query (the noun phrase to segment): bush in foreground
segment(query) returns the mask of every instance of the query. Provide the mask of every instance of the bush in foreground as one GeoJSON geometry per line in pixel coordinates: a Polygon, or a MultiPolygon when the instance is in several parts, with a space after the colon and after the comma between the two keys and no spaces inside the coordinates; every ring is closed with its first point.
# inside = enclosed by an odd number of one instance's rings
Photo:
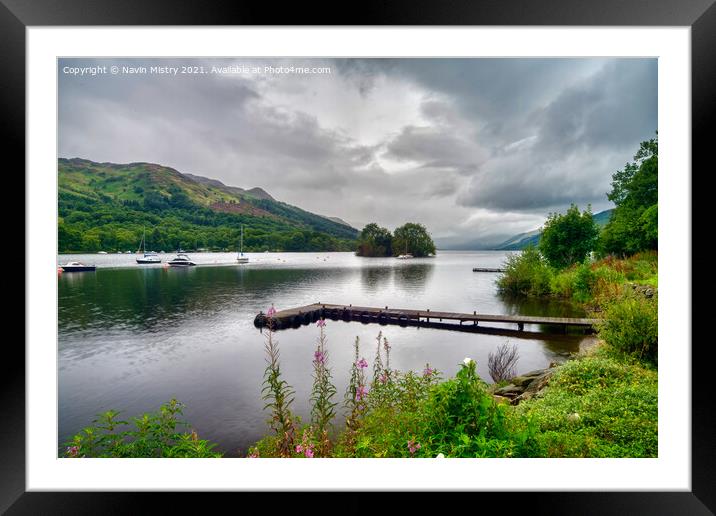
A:
{"type": "Polygon", "coordinates": [[[177,419],[185,406],[173,398],[154,413],[146,413],[139,417],[133,418],[134,428],[127,421],[117,420],[119,412],[111,410],[99,415],[95,426],[86,427],[66,443],[65,457],[74,458],[87,458],[91,457],[112,458],[213,458],[222,457],[221,453],[212,451],[216,444],[199,438],[195,431],[181,433],[178,428],[187,424],[177,419]]]}

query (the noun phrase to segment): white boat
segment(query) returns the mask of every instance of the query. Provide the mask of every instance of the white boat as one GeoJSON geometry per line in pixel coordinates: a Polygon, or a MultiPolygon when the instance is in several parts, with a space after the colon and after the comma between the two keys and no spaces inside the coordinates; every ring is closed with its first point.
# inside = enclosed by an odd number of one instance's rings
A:
{"type": "Polygon", "coordinates": [[[402,254],[396,257],[399,259],[408,259],[413,258],[413,255],[411,254],[402,254]]]}
{"type": "Polygon", "coordinates": [[[107,254],[107,252],[105,251],[100,251],[96,254],[107,254]]]}
{"type": "Polygon", "coordinates": [[[161,259],[156,253],[151,251],[149,252],[146,251],[145,230],[143,230],[143,236],[137,254],[141,248],[143,255],[144,256],[135,258],[138,264],[152,264],[161,263],[161,259]]]}
{"type": "Polygon", "coordinates": [[[247,263],[249,262],[249,258],[244,256],[243,253],[243,223],[241,226],[241,231],[240,246],[239,253],[237,257],[237,263],[242,264],[247,263]]]}
{"type": "Polygon", "coordinates": [[[178,266],[182,267],[189,266],[194,266],[196,265],[186,254],[182,253],[178,253],[176,257],[171,260],[167,262],[170,266],[178,266]]]}

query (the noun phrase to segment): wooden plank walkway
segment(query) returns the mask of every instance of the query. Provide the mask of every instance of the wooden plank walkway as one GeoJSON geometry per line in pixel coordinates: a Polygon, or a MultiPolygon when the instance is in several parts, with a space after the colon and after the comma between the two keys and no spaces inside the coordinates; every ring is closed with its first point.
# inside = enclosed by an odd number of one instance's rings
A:
{"type": "Polygon", "coordinates": [[[497,315],[477,313],[466,313],[407,309],[383,307],[383,308],[316,303],[310,305],[278,311],[270,318],[261,312],[257,315],[254,322],[257,327],[266,327],[270,322],[275,330],[298,326],[316,321],[320,318],[354,320],[368,323],[373,322],[384,324],[399,324],[440,322],[444,320],[453,321],[458,321],[460,325],[470,323],[476,326],[481,323],[486,322],[509,323],[515,324],[521,332],[526,324],[554,325],[566,330],[567,326],[581,327],[592,331],[599,320],[588,318],[566,318],[516,315],[497,315]]]}

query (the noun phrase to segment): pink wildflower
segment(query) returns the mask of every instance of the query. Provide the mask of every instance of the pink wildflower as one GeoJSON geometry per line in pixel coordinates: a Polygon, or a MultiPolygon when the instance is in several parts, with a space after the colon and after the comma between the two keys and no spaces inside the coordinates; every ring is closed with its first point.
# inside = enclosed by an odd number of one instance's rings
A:
{"type": "Polygon", "coordinates": [[[258,458],[259,456],[259,452],[257,451],[255,451],[248,456],[250,458],[258,458]]]}
{"type": "Polygon", "coordinates": [[[304,449],[302,445],[297,445],[296,448],[296,452],[298,453],[302,453],[304,449]]]}
{"type": "Polygon", "coordinates": [[[321,364],[325,363],[325,355],[319,350],[318,350],[314,352],[314,362],[321,364]]]}
{"type": "Polygon", "coordinates": [[[380,375],[379,380],[380,382],[384,384],[387,383],[388,379],[388,376],[386,372],[384,372],[380,375]]]}
{"type": "Polygon", "coordinates": [[[408,444],[408,448],[411,455],[413,455],[416,451],[420,449],[421,447],[420,443],[415,443],[414,440],[409,440],[407,444],[408,444]]]}
{"type": "Polygon", "coordinates": [[[308,458],[313,458],[314,456],[314,454],[312,448],[311,449],[310,447],[305,450],[305,456],[308,458]]]}
{"type": "Polygon", "coordinates": [[[428,366],[427,365],[423,372],[423,376],[427,377],[431,375],[432,375],[435,370],[431,368],[428,366]]]}
{"type": "Polygon", "coordinates": [[[268,309],[267,314],[268,317],[272,317],[275,315],[276,311],[273,304],[272,304],[270,308],[268,309]]]}
{"type": "Polygon", "coordinates": [[[77,446],[70,446],[72,447],[68,447],[67,450],[68,454],[72,457],[77,457],[77,456],[79,452],[79,447],[77,446]]]}
{"type": "Polygon", "coordinates": [[[326,324],[325,319],[319,319],[317,322],[317,326],[323,328],[321,327],[325,327],[326,324]]]}
{"type": "Polygon", "coordinates": [[[356,400],[359,401],[363,399],[366,395],[368,391],[367,390],[364,385],[359,385],[356,392],[356,400]]]}
{"type": "Polygon", "coordinates": [[[367,361],[363,358],[361,358],[356,364],[357,366],[361,368],[365,368],[369,366],[368,365],[367,361]]]}

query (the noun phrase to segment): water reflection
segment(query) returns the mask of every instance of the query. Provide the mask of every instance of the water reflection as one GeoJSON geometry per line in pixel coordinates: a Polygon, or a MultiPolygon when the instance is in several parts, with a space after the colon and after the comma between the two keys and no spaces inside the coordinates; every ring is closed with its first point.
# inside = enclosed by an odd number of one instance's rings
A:
{"type": "Polygon", "coordinates": [[[381,267],[370,266],[361,268],[361,283],[365,291],[372,293],[384,288],[391,283],[393,273],[393,269],[385,266],[381,267]]]}
{"type": "Polygon", "coordinates": [[[434,267],[434,263],[411,263],[394,268],[394,278],[396,286],[406,291],[418,293],[424,291],[432,275],[434,267]]]}

